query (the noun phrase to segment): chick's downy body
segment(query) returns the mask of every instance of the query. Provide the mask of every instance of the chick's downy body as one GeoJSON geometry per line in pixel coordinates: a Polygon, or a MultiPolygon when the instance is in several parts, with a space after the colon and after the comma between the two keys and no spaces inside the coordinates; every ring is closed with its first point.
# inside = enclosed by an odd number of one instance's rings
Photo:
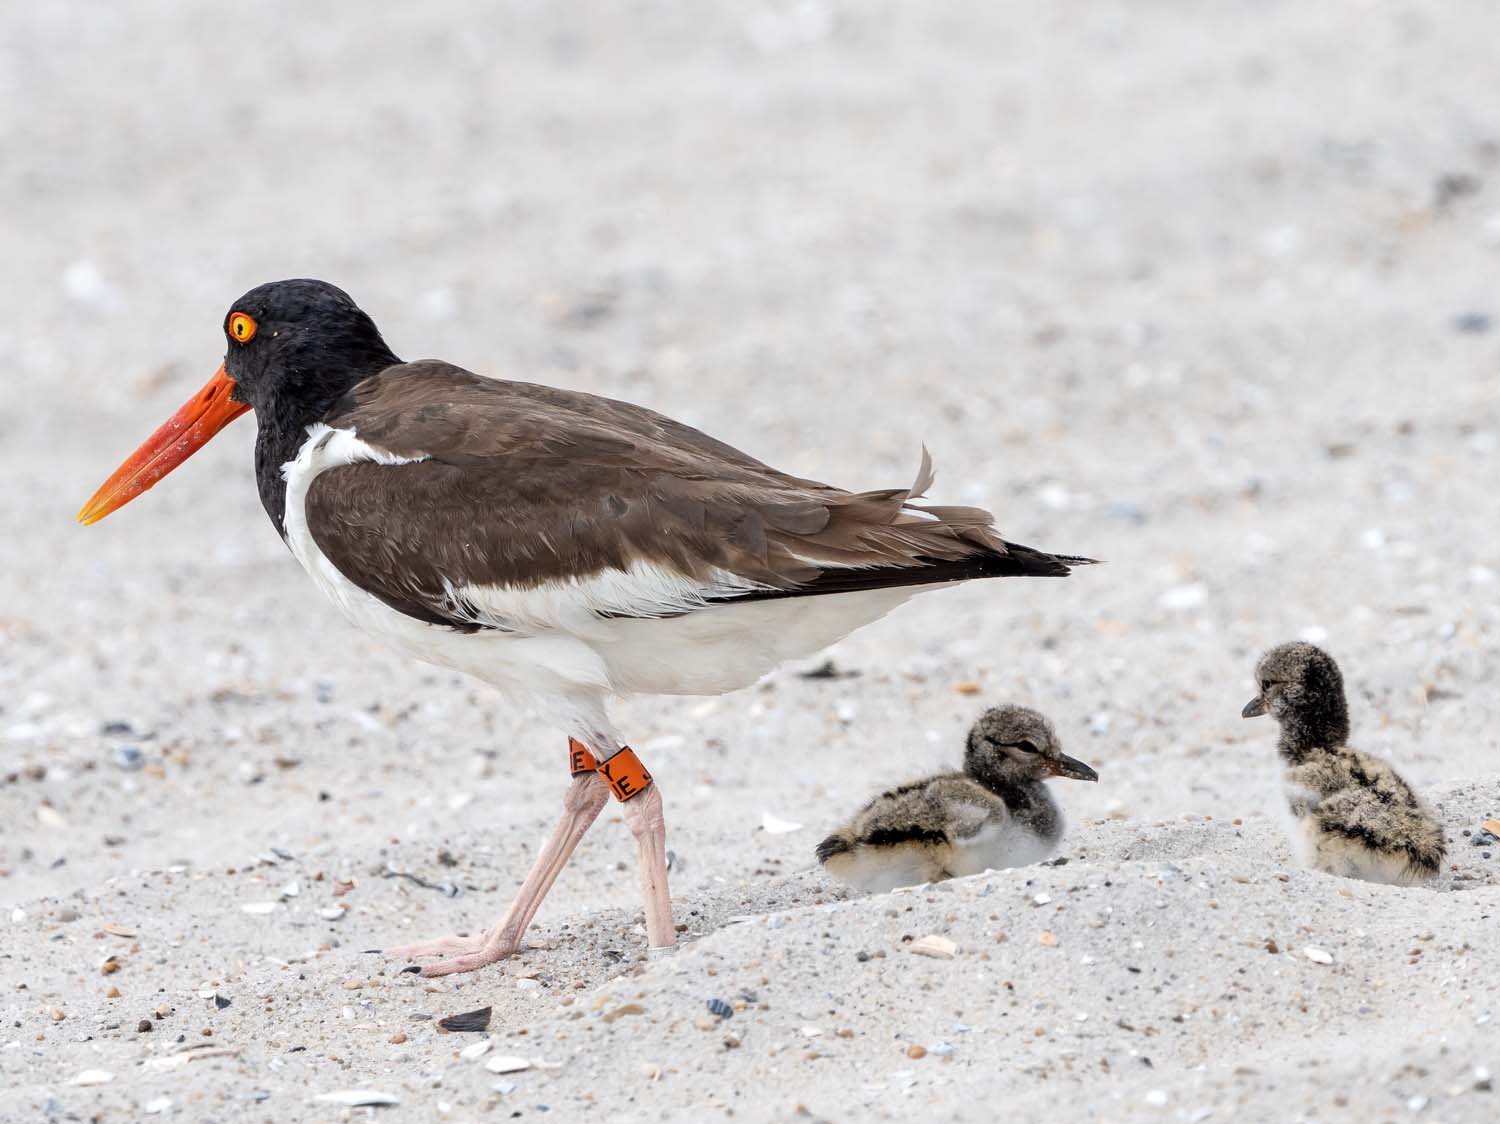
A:
{"type": "Polygon", "coordinates": [[[963,771],[939,774],[890,789],[871,800],[851,820],[817,846],[817,858],[832,875],[863,890],[878,891],[1033,863],[1051,856],[1062,836],[1065,820],[1042,779],[1051,775],[1097,780],[1093,769],[1061,753],[1051,726],[1042,715],[1025,708],[1010,706],[988,710],[970,730],[963,771]]]}
{"type": "Polygon", "coordinates": [[[1330,874],[1389,884],[1410,884],[1426,881],[1438,875],[1446,852],[1444,832],[1434,812],[1387,761],[1347,746],[1349,727],[1341,673],[1332,658],[1313,645],[1299,642],[1268,651],[1257,666],[1258,695],[1243,710],[1246,718],[1270,713],[1282,727],[1278,750],[1282,760],[1284,791],[1293,823],[1292,841],[1304,865],[1330,874]]]}

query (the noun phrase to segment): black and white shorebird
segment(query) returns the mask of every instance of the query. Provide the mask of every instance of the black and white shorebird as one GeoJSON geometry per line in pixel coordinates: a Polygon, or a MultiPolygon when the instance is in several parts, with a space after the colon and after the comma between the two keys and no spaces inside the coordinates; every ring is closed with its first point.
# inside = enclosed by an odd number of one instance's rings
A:
{"type": "Polygon", "coordinates": [[[1259,659],[1256,669],[1257,695],[1242,709],[1243,718],[1270,714],[1280,725],[1278,751],[1284,768],[1283,783],[1293,826],[1293,843],[1303,864],[1331,874],[1383,883],[1408,884],[1429,880],[1439,873],[1446,851],[1443,828],[1433,811],[1387,761],[1347,746],[1350,729],[1342,675],[1332,656],[1308,642],[1294,642],[1275,647],[1259,659]]]}
{"type": "Polygon", "coordinates": [[[749,685],[785,659],[811,654],[927,589],[980,577],[1065,575],[1079,561],[1003,541],[985,510],[915,504],[932,478],[926,457],[913,487],[854,493],[780,472],[690,427],[636,405],[526,383],[490,380],[444,362],[398,360],[369,317],[342,290],[319,280],[288,280],[259,286],[235,301],[222,323],[228,352],[214,377],[114,472],[78,516],[92,524],[153,486],[239,414],[256,412],[255,472],[262,505],[291,551],[323,593],[356,625],[424,661],[462,670],[533,706],[570,737],[571,783],[562,816],[505,916],[486,933],[390,949],[393,955],[449,957],[422,969],[428,976],[470,970],[512,954],[554,879],[612,791],[638,844],[649,944],[657,948],[675,943],[666,873],[662,801],[648,771],[616,735],[605,708],[611,697],[638,693],[717,694],[749,685]]]}
{"type": "Polygon", "coordinates": [[[1051,723],[1036,710],[1009,704],[984,711],[968,733],[962,771],[936,775],[892,788],[871,800],[851,820],[817,845],[816,857],[832,875],[863,890],[877,891],[1037,863],[1053,854],[1064,833],[1064,817],[1044,781],[1053,776],[1097,782],[1097,772],[1063,752],[1051,723]]]}

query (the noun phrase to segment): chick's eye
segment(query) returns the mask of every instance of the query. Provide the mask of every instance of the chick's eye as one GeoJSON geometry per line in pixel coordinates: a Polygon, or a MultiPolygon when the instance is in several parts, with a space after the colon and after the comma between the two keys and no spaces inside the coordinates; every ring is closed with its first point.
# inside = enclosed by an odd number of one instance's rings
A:
{"type": "Polygon", "coordinates": [[[1269,692],[1273,686],[1273,682],[1268,679],[1263,679],[1260,685],[1263,692],[1269,692]]]}
{"type": "Polygon", "coordinates": [[[1020,741],[1016,747],[1020,749],[1024,752],[1033,754],[1041,752],[1036,744],[1028,739],[1020,741]]]}
{"type": "Polygon", "coordinates": [[[237,341],[241,343],[248,343],[256,333],[258,325],[255,319],[247,314],[240,312],[231,314],[227,327],[229,334],[237,341]]]}

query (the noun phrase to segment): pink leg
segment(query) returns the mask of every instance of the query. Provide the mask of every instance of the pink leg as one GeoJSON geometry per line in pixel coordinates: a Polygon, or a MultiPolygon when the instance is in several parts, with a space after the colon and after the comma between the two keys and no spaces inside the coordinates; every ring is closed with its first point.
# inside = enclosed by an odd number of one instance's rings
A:
{"type": "Polygon", "coordinates": [[[579,842],[607,802],[608,789],[596,772],[586,772],[575,776],[565,796],[563,815],[536,860],[507,912],[495,927],[476,937],[447,937],[434,941],[391,948],[387,954],[398,956],[438,955],[451,952],[460,954],[424,967],[421,974],[428,977],[471,971],[512,955],[543,900],[579,842]]]}
{"type": "Polygon", "coordinates": [[[665,948],[677,944],[667,879],[664,813],[659,788],[654,783],[624,803],[622,809],[627,826],[637,840],[648,944],[652,948],[665,948]]]}

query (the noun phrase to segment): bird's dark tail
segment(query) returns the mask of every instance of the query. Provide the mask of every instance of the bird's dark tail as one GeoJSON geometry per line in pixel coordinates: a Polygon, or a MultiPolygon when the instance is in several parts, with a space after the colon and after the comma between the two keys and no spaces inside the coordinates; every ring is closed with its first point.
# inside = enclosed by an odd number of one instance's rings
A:
{"type": "Polygon", "coordinates": [[[847,853],[853,849],[851,841],[843,836],[837,834],[829,836],[818,844],[815,853],[819,864],[825,863],[831,858],[837,855],[847,853]]]}

